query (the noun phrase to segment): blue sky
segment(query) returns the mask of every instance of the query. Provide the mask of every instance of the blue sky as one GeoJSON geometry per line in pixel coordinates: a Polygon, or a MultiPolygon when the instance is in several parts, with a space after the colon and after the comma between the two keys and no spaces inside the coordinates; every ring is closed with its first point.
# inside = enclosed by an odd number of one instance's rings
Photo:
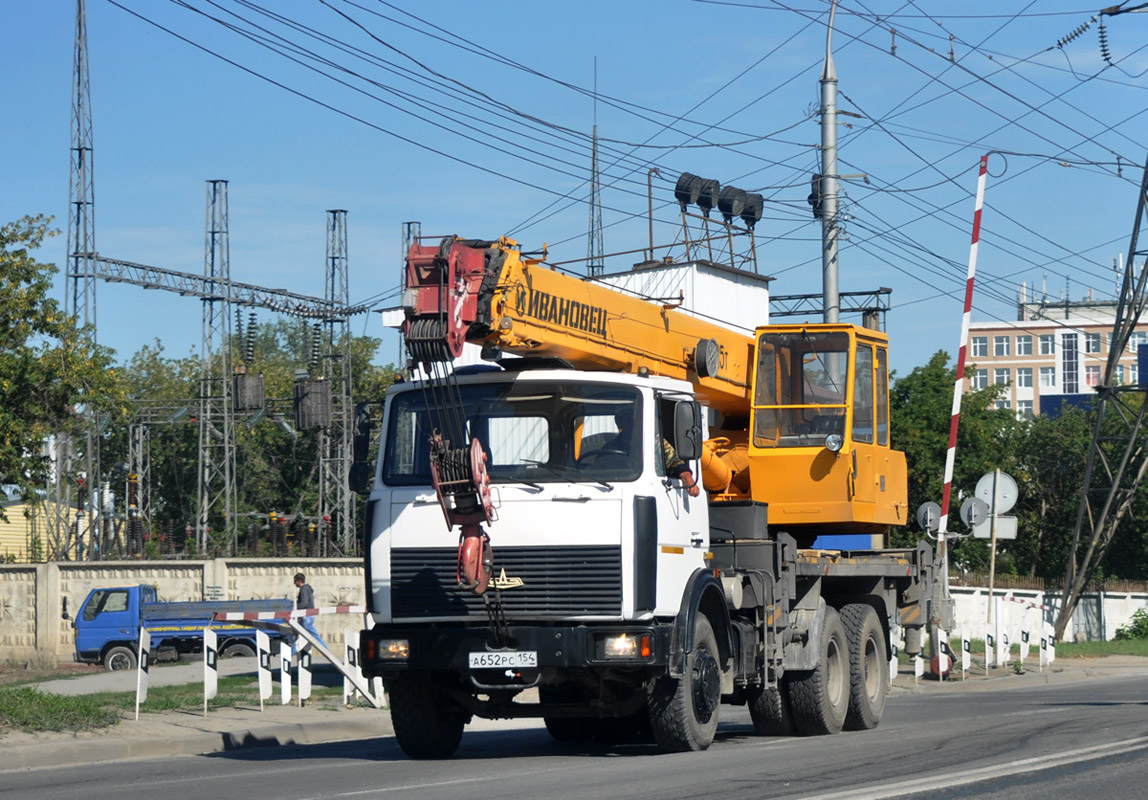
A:
{"type": "MultiPolygon", "coordinates": [[[[552,261],[586,256],[589,132],[596,118],[600,137],[606,253],[642,247],[646,240],[646,170],[655,165],[655,239],[681,239],[671,188],[685,170],[765,195],[767,208],[757,231],[759,265],[779,295],[821,291],[820,228],[805,204],[820,139],[816,110],[829,4],[820,0],[713,2],[679,0],[563,3],[342,0],[87,0],[94,135],[97,249],[104,256],[196,273],[204,268],[205,180],[229,179],[231,266],[233,280],[322,295],[326,209],[347,209],[351,299],[388,305],[399,278],[401,222],[419,220],[424,234],[513,235],[529,250],[549,242],[552,261]],[[207,17],[292,42],[298,59],[318,56],[344,83],[335,83],[207,17]]],[[[1057,45],[1096,11],[1067,2],[842,2],[833,42],[842,109],[839,172],[869,176],[845,182],[841,291],[892,288],[892,364],[902,375],[940,349],[956,354],[979,156],[993,149],[986,198],[974,320],[1013,319],[1020,282],[1059,295],[1111,297],[1116,283],[1111,263],[1128,249],[1145,153],[1148,16],[1128,13],[1095,20],[1079,38],[1057,45]],[[1102,20],[1109,62],[1099,43],[1102,20]]],[[[1,30],[0,221],[45,212],[66,228],[75,4],[69,0],[8,1],[1,30]]],[[[173,356],[199,350],[201,307],[193,298],[101,283],[98,289],[99,339],[125,358],[158,338],[173,356]]],[[[62,235],[45,246],[40,259],[63,265],[66,245],[62,235]]],[[[354,331],[383,337],[377,314],[356,317],[354,331]]],[[[398,358],[397,338],[387,333],[380,362],[398,358]]],[[[608,271],[627,268],[636,257],[608,261],[608,271]]]]}

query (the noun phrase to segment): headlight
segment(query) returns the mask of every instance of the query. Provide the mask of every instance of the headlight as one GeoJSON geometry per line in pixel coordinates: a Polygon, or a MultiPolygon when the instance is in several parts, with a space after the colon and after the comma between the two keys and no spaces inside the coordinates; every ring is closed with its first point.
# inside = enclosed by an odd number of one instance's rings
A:
{"type": "Polygon", "coordinates": [[[831,433],[826,436],[825,441],[825,448],[834,453],[836,453],[840,451],[843,445],[843,438],[841,434],[831,433]]]}
{"type": "Polygon", "coordinates": [[[632,635],[624,634],[606,636],[602,641],[602,648],[601,657],[608,659],[649,659],[652,652],[649,634],[632,635]]]}
{"type": "Polygon", "coordinates": [[[409,641],[404,639],[384,639],[378,641],[377,650],[377,657],[381,660],[406,661],[409,657],[409,641]]]}

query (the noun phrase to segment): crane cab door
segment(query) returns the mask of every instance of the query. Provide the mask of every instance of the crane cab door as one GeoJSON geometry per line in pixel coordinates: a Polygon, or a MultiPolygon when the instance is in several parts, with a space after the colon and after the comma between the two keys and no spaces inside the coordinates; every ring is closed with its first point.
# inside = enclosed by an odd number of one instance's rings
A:
{"type": "Polygon", "coordinates": [[[859,508],[858,513],[862,518],[875,516],[877,499],[888,489],[890,464],[888,457],[889,434],[887,368],[887,348],[860,335],[856,339],[853,362],[851,396],[851,429],[850,433],[853,480],[853,498],[855,503],[866,504],[869,508],[859,508]]]}

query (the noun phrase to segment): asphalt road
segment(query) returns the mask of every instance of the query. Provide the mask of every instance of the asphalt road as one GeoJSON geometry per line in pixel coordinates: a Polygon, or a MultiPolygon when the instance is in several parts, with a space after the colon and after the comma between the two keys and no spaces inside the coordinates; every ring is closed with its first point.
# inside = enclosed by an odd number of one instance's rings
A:
{"type": "Polygon", "coordinates": [[[355,797],[458,798],[698,797],[811,798],[834,800],[897,797],[960,798],[1015,798],[1142,797],[1148,776],[1148,675],[1068,683],[890,698],[883,723],[876,730],[817,738],[755,738],[745,711],[722,706],[723,721],[716,743],[704,753],[658,755],[651,746],[574,746],[553,742],[542,728],[513,723],[487,723],[467,732],[456,758],[441,762],[406,761],[392,739],[245,751],[214,756],[116,762],[0,775],[0,797],[45,800],[81,797],[156,796],[206,798],[351,798],[355,797]]]}

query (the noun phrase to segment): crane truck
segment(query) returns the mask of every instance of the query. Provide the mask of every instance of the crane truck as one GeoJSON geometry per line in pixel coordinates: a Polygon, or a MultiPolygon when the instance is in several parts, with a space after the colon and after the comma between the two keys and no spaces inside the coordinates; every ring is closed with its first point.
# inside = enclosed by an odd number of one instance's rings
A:
{"type": "Polygon", "coordinates": [[[907,521],[906,459],[889,443],[888,336],[848,324],[766,325],[749,334],[554,268],[508,239],[485,241],[449,237],[434,245],[413,244],[405,262],[404,331],[408,352],[424,377],[389,389],[382,411],[379,456],[373,467],[364,460],[369,424],[357,423],[352,484],[367,497],[364,546],[370,625],[359,637],[363,672],[384,679],[397,743],[410,758],[447,758],[454,753],[471,718],[540,718],[558,741],[645,735],[665,751],[703,750],[713,742],[722,704],[747,705],[757,733],[814,735],[875,727],[881,719],[889,683],[891,625],[899,625],[907,653],[920,653],[934,572],[931,548],[840,550],[811,549],[818,535],[883,534],[907,521]],[[497,360],[456,369],[449,365],[469,341],[497,360]]]}

